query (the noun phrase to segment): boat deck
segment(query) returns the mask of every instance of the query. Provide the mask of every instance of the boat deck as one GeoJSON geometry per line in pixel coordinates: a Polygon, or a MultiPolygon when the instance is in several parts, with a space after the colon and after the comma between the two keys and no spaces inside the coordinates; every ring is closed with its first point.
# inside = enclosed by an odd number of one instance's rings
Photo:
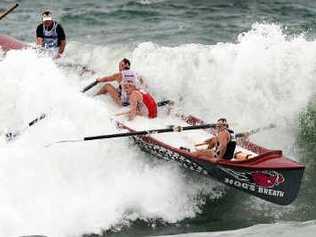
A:
{"type": "MultiPolygon", "coordinates": [[[[211,130],[209,129],[201,129],[197,130],[193,130],[178,132],[174,132],[158,134],[152,134],[151,136],[156,139],[170,146],[177,148],[184,147],[190,149],[190,151],[196,151],[195,144],[202,143],[203,141],[212,137],[211,130]]],[[[145,117],[137,116],[133,121],[129,121],[125,118],[121,118],[119,121],[126,125],[128,127],[134,130],[139,131],[143,130],[156,129],[167,128],[171,126],[188,126],[189,124],[179,117],[175,115],[161,115],[155,119],[149,119],[145,117]]],[[[237,145],[234,153],[241,153],[245,155],[249,155],[249,159],[259,155],[251,151],[243,148],[237,145]]],[[[201,149],[206,147],[206,145],[198,147],[201,149]]]]}

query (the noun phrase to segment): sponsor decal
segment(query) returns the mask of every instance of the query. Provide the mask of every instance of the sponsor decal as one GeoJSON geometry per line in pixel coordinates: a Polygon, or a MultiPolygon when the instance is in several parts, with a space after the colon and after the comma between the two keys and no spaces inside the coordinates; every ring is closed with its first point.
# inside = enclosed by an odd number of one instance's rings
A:
{"type": "Polygon", "coordinates": [[[147,137],[140,137],[134,136],[132,138],[139,147],[143,150],[149,153],[158,158],[163,159],[168,161],[172,160],[176,162],[182,166],[183,167],[202,174],[206,175],[208,174],[207,170],[206,170],[198,164],[196,163],[192,160],[184,156],[179,153],[165,148],[157,144],[154,144],[149,141],[147,137]]]}
{"type": "Polygon", "coordinates": [[[253,181],[255,183],[260,186],[268,188],[272,188],[282,183],[284,183],[285,180],[283,176],[277,172],[275,171],[258,171],[254,172],[251,172],[251,178],[253,181]]]}
{"type": "Polygon", "coordinates": [[[221,170],[230,175],[230,177],[225,177],[224,181],[226,184],[254,192],[255,192],[269,196],[284,197],[284,191],[276,190],[273,188],[285,182],[283,175],[275,171],[269,170],[242,172],[238,172],[231,169],[227,168],[220,167],[221,170]]]}
{"type": "Polygon", "coordinates": [[[227,185],[228,184],[235,187],[240,188],[254,192],[255,192],[269,196],[282,197],[280,198],[284,197],[285,192],[278,190],[276,190],[268,188],[261,187],[254,184],[242,182],[234,179],[227,178],[226,177],[224,181],[227,185]]]}

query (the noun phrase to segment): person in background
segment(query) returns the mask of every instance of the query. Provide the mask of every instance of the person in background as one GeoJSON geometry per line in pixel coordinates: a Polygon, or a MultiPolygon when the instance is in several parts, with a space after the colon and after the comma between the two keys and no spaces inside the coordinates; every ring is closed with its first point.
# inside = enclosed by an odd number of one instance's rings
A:
{"type": "Polygon", "coordinates": [[[129,60],[125,58],[119,62],[119,72],[114,74],[110,76],[106,76],[95,79],[97,83],[103,82],[107,83],[95,94],[98,95],[106,94],[108,93],[117,104],[121,106],[125,106],[129,105],[129,98],[127,94],[124,89],[122,84],[128,80],[129,81],[134,83],[136,87],[139,87],[142,83],[143,85],[143,81],[139,75],[134,71],[130,69],[131,64],[129,60]],[[114,81],[116,81],[119,85],[116,89],[112,84],[107,82],[113,82],[114,81]]]}
{"type": "Polygon", "coordinates": [[[66,44],[66,36],[63,28],[60,23],[58,23],[54,20],[51,12],[47,10],[42,13],[42,23],[37,26],[36,33],[36,45],[40,46],[50,51],[55,59],[61,57],[64,52],[66,44]]]}

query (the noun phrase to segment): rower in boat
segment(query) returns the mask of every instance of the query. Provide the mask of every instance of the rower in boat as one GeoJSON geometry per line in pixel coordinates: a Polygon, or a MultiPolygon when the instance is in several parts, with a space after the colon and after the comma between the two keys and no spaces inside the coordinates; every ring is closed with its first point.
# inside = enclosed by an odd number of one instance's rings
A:
{"type": "Polygon", "coordinates": [[[144,116],[150,118],[156,118],[157,116],[157,104],[154,98],[147,92],[141,89],[138,89],[134,81],[130,80],[127,80],[123,82],[122,86],[128,97],[128,103],[130,104],[130,108],[129,111],[117,114],[118,115],[127,115],[129,120],[133,120],[136,116],[137,115],[144,116]]]}
{"type": "Polygon", "coordinates": [[[102,82],[110,82],[115,81],[119,83],[119,84],[118,88],[116,88],[109,83],[107,83],[95,94],[98,95],[106,94],[108,93],[117,104],[121,106],[128,106],[129,104],[129,98],[122,85],[126,80],[133,81],[133,82],[137,87],[141,87],[139,86],[144,83],[143,82],[142,78],[134,71],[130,69],[131,64],[129,60],[125,58],[119,62],[119,72],[114,74],[110,76],[106,76],[99,78],[95,79],[97,83],[102,82]]]}
{"type": "Polygon", "coordinates": [[[206,158],[211,161],[216,161],[220,159],[230,160],[233,158],[236,145],[236,141],[235,138],[234,133],[231,129],[230,131],[226,118],[221,118],[217,120],[215,136],[211,137],[213,138],[208,139],[202,143],[194,145],[197,147],[204,145],[207,145],[207,149],[201,149],[194,152],[192,153],[195,155],[200,158],[206,158]]]}
{"type": "Polygon", "coordinates": [[[53,17],[51,12],[47,10],[42,13],[42,22],[41,24],[37,26],[36,33],[36,45],[40,46],[48,50],[49,54],[53,56],[53,58],[57,58],[61,57],[64,52],[64,51],[66,44],[66,38],[65,33],[61,24],[53,20],[53,17]]]}

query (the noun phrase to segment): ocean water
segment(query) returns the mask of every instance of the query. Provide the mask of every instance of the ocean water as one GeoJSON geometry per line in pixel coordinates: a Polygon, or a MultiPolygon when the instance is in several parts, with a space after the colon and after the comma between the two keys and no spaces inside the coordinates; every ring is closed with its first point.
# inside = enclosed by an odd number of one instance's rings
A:
{"type": "MultiPolygon", "coordinates": [[[[19,236],[37,234],[51,236],[161,236],[188,233],[182,236],[304,236],[314,236],[316,215],[315,187],[316,169],[316,81],[316,31],[315,27],[316,5],[315,1],[273,1],[263,0],[243,1],[129,0],[89,1],[47,0],[18,1],[20,7],[0,21],[1,32],[31,44],[34,40],[36,26],[40,21],[40,12],[44,9],[51,9],[57,19],[63,26],[67,35],[67,45],[63,62],[67,64],[84,65],[96,71],[96,75],[87,74],[81,77],[74,67],[59,67],[50,58],[37,55],[33,50],[11,51],[0,60],[0,130],[16,129],[21,131],[30,120],[44,112],[48,114],[47,118],[24,132],[15,142],[7,144],[1,137],[0,146],[0,236],[19,236]],[[289,206],[281,207],[225,187],[213,180],[190,173],[171,163],[158,161],[140,151],[125,139],[66,144],[61,144],[46,148],[46,144],[62,139],[77,138],[92,135],[117,132],[112,118],[118,109],[107,97],[95,98],[91,96],[96,88],[83,95],[80,90],[98,76],[116,72],[119,60],[125,57],[130,58],[134,69],[143,75],[151,91],[158,99],[169,98],[174,99],[180,109],[211,122],[223,115],[236,124],[236,131],[244,131],[274,123],[278,127],[252,136],[253,141],[273,149],[282,149],[285,155],[306,165],[303,181],[297,200],[289,206]]],[[[0,9],[5,10],[12,2],[5,0],[0,2],[0,9]]]]}

